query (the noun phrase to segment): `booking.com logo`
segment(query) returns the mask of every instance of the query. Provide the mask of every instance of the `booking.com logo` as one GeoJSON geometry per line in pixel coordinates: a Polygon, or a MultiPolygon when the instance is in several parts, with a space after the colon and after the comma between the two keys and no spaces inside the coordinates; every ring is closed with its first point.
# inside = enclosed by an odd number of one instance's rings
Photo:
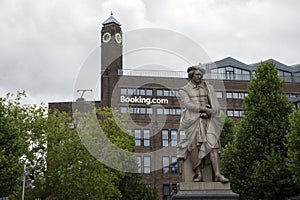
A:
{"type": "MultiPolygon", "coordinates": [[[[123,33],[123,56],[122,71],[118,77],[118,82],[113,89],[110,104],[112,108],[129,107],[133,104],[135,105],[146,104],[147,109],[157,110],[166,108],[164,106],[172,106],[168,99],[158,98],[153,94],[149,97],[139,96],[128,96],[120,95],[120,87],[128,87],[137,89],[142,88],[148,88],[152,86],[156,88],[163,88],[170,91],[175,90],[187,83],[187,76],[179,76],[179,71],[185,71],[189,66],[196,65],[200,63],[209,63],[208,68],[215,68],[206,52],[202,49],[200,45],[185,35],[170,30],[151,28],[139,29],[123,33]]],[[[126,172],[139,173],[143,172],[137,165],[141,158],[151,159],[148,168],[149,171],[155,171],[163,168],[162,156],[176,156],[176,149],[171,144],[145,153],[129,152],[118,147],[109,140],[99,124],[97,115],[94,110],[97,101],[99,101],[99,95],[101,80],[101,72],[107,71],[101,68],[101,47],[97,47],[94,51],[92,51],[83,64],[77,77],[74,86],[73,104],[72,109],[73,113],[80,112],[87,113],[88,110],[91,115],[73,115],[73,118],[80,123],[76,129],[83,143],[88,151],[99,161],[112,168],[126,172]],[[86,90],[93,92],[84,97],[91,103],[85,105],[84,108],[76,100],[78,96],[77,90],[86,90]]],[[[146,129],[151,131],[150,137],[155,137],[156,134],[161,134],[162,130],[168,122],[166,114],[157,116],[153,111],[146,113],[149,119],[141,123],[132,118],[131,113],[126,119],[126,123],[133,129],[146,129]]],[[[225,91],[223,81],[221,80],[213,80],[208,77],[210,83],[220,91],[225,91]]],[[[119,127],[123,129],[122,122],[118,122],[118,116],[114,115],[116,121],[119,127]]],[[[220,124],[220,131],[224,125],[220,124]]],[[[172,98],[178,98],[175,94],[172,98]]],[[[123,130],[125,133],[129,130],[123,130]]]]}
{"type": "Polygon", "coordinates": [[[120,102],[122,103],[126,102],[126,103],[143,104],[149,105],[154,104],[168,104],[168,99],[152,98],[147,98],[139,96],[130,97],[120,96],[120,102]]]}

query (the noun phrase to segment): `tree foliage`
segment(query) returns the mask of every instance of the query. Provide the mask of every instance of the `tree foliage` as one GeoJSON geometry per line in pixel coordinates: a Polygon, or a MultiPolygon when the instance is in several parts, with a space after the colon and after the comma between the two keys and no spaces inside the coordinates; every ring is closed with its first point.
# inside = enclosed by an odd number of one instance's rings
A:
{"type": "MultiPolygon", "coordinates": [[[[91,140],[96,140],[97,133],[93,131],[95,124],[91,124],[87,118],[83,118],[79,121],[76,121],[68,114],[57,111],[48,112],[44,106],[28,105],[21,105],[21,98],[26,93],[19,93],[14,100],[10,94],[5,98],[0,98],[0,192],[0,196],[9,196],[13,195],[18,200],[21,196],[21,189],[24,164],[34,172],[34,176],[33,187],[26,188],[25,199],[32,199],[38,198],[45,199],[126,199],[134,194],[139,199],[155,199],[156,191],[148,188],[140,182],[140,176],[113,169],[105,165],[92,156],[83,144],[78,134],[78,129],[69,125],[76,124],[83,126],[89,127],[85,133],[91,140]]],[[[97,122],[97,126],[101,127],[107,138],[112,144],[127,152],[133,152],[134,148],[134,139],[123,130],[128,130],[122,121],[122,117],[115,110],[108,108],[95,110],[97,122]]],[[[133,165],[137,162],[134,157],[119,163],[119,166],[128,165],[133,165]]],[[[120,160],[117,153],[111,155],[111,158],[120,160]]],[[[99,145],[98,152],[101,155],[102,150],[99,145]]],[[[80,113],[84,115],[89,113],[80,113]]]]}
{"type": "Polygon", "coordinates": [[[21,191],[19,186],[22,185],[22,176],[24,172],[24,164],[28,166],[36,165],[42,167],[44,162],[42,156],[37,156],[37,154],[42,155],[45,149],[42,142],[39,141],[43,139],[43,133],[41,127],[43,123],[45,112],[44,106],[28,105],[21,105],[21,99],[26,96],[25,92],[19,92],[14,99],[13,94],[9,94],[5,97],[0,99],[0,173],[0,196],[7,196],[11,194],[15,196],[19,196],[21,191]]]}
{"type": "Polygon", "coordinates": [[[299,169],[300,163],[300,109],[297,109],[291,114],[289,118],[290,122],[291,130],[288,134],[287,137],[288,157],[288,162],[290,171],[293,173],[293,180],[299,192],[300,186],[300,167],[299,169]]]}
{"type": "Polygon", "coordinates": [[[220,138],[221,142],[222,148],[224,148],[226,147],[228,143],[232,142],[234,137],[234,133],[235,123],[230,117],[224,116],[225,120],[224,118],[224,124],[221,134],[220,138]]]}
{"type": "Polygon", "coordinates": [[[288,115],[292,112],[292,106],[285,95],[282,91],[283,83],[281,79],[277,76],[277,71],[273,63],[261,63],[256,69],[255,74],[248,87],[248,95],[244,101],[244,112],[245,116],[237,128],[234,140],[224,151],[223,158],[223,167],[225,174],[229,175],[234,191],[240,194],[240,199],[282,199],[287,196],[291,188],[290,175],[286,165],[285,159],[287,154],[287,149],[284,144],[286,134],[289,129],[288,115]]]}
{"type": "Polygon", "coordinates": [[[17,125],[17,123],[14,118],[13,113],[14,105],[11,103],[7,104],[7,98],[0,98],[0,180],[1,178],[0,185],[0,196],[6,196],[14,192],[16,188],[20,182],[20,178],[22,174],[23,165],[20,162],[20,158],[23,154],[22,147],[22,140],[20,130],[17,125]]]}

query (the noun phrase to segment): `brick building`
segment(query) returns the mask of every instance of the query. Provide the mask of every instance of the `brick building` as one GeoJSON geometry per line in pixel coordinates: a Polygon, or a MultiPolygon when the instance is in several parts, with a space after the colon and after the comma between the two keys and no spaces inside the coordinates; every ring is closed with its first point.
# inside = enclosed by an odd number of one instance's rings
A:
{"type": "MultiPolygon", "coordinates": [[[[101,80],[101,101],[96,101],[94,105],[113,107],[119,109],[120,113],[125,113],[130,115],[130,120],[126,122],[130,125],[132,134],[135,138],[135,152],[141,154],[137,158],[143,178],[144,183],[158,188],[160,199],[169,199],[171,194],[172,190],[181,179],[180,167],[176,160],[176,145],[179,140],[185,136],[184,130],[179,130],[179,123],[181,112],[180,104],[177,98],[178,89],[187,83],[187,72],[170,72],[150,70],[139,71],[123,69],[122,48],[122,35],[121,24],[111,15],[108,19],[103,22],[103,26],[101,32],[101,68],[101,74],[98,75],[101,80]],[[160,152],[153,158],[149,152],[160,152]]],[[[250,64],[246,64],[233,58],[229,57],[212,63],[205,64],[206,70],[205,78],[212,82],[216,90],[216,94],[225,113],[236,120],[243,116],[243,112],[242,108],[243,98],[248,95],[247,88],[255,69],[259,63],[250,64]]],[[[278,74],[284,81],[284,91],[295,105],[295,107],[300,107],[300,64],[295,66],[288,66],[275,60],[271,59],[266,62],[273,62],[278,70],[278,74]]],[[[56,102],[48,104],[50,109],[56,109],[67,112],[72,112],[72,102],[56,102]]]]}

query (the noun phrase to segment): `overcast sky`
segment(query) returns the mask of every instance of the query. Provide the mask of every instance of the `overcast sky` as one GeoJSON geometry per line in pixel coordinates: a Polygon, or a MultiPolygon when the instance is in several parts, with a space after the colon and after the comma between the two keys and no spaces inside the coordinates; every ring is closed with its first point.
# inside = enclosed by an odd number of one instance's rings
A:
{"type": "Polygon", "coordinates": [[[300,0],[294,0],[161,0],[0,0],[0,36],[1,40],[0,47],[0,96],[4,96],[8,92],[16,93],[17,90],[25,90],[28,96],[26,102],[31,103],[69,101],[73,100],[73,88],[78,74],[84,62],[93,50],[98,46],[100,41],[99,32],[102,26],[102,22],[110,16],[112,10],[115,18],[122,24],[123,32],[144,28],[156,28],[172,30],[190,38],[202,47],[212,60],[216,61],[229,56],[248,64],[272,58],[288,65],[300,64],[300,0]]]}

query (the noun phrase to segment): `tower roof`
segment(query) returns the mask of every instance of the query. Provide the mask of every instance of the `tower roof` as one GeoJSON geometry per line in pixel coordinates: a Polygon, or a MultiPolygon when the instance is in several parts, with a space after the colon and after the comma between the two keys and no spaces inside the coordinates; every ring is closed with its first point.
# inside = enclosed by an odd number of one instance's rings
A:
{"type": "Polygon", "coordinates": [[[114,23],[120,26],[121,26],[121,23],[116,20],[113,16],[113,15],[112,11],[110,17],[103,22],[102,25],[106,25],[112,23],[114,23]]]}

